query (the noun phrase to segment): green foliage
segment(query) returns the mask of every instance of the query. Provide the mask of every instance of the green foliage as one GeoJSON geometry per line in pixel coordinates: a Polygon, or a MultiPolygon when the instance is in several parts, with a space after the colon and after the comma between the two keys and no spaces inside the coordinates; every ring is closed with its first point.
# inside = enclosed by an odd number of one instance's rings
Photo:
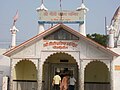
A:
{"type": "Polygon", "coordinates": [[[103,35],[95,33],[93,34],[89,35],[91,34],[87,34],[87,37],[102,45],[106,47],[107,45],[108,39],[108,35],[103,35]]]}

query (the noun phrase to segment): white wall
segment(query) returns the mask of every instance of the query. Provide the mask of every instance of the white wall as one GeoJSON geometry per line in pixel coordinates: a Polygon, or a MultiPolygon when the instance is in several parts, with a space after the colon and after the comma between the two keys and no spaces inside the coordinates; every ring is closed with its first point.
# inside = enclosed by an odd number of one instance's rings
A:
{"type": "Polygon", "coordinates": [[[2,90],[2,80],[3,76],[6,76],[4,75],[10,76],[10,59],[8,57],[1,55],[7,50],[5,49],[0,49],[0,90],[2,90]]]}
{"type": "MultiPolygon", "coordinates": [[[[119,90],[120,88],[120,57],[119,55],[119,57],[117,57],[117,58],[113,60],[112,64],[112,68],[113,76],[111,77],[113,77],[112,81],[113,79],[113,90],[119,90]]],[[[120,48],[111,48],[111,50],[119,54],[120,55],[120,51],[120,48]]]]}
{"type": "Polygon", "coordinates": [[[118,58],[113,61],[113,90],[119,90],[120,88],[120,55],[118,58]]]}

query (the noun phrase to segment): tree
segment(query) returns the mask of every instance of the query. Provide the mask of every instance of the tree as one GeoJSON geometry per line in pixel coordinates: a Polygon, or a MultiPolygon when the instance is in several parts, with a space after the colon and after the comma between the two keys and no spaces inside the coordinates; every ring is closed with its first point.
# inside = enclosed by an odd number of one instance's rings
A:
{"type": "Polygon", "coordinates": [[[105,46],[106,48],[108,40],[108,35],[103,35],[95,33],[93,34],[89,35],[91,34],[87,34],[87,37],[102,45],[103,46],[105,46]]]}

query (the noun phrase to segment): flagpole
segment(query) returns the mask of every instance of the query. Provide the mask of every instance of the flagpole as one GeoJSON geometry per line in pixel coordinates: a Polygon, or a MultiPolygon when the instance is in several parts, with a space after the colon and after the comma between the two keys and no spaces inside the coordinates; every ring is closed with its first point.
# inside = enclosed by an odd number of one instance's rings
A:
{"type": "Polygon", "coordinates": [[[13,26],[15,26],[15,22],[13,20],[13,26]]]}
{"type": "Polygon", "coordinates": [[[84,0],[82,0],[82,3],[84,3],[84,0]]]}
{"type": "Polygon", "coordinates": [[[107,35],[107,18],[105,16],[105,35],[107,35]]]}
{"type": "Polygon", "coordinates": [[[63,17],[62,9],[61,0],[60,1],[60,23],[62,23],[62,15],[63,17]]]}
{"type": "Polygon", "coordinates": [[[41,4],[43,4],[43,0],[41,0],[41,4]]]}

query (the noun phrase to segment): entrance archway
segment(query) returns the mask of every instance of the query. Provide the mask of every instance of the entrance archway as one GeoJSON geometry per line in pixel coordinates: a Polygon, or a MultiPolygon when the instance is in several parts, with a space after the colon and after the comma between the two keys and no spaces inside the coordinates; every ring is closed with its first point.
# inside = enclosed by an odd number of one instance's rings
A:
{"type": "Polygon", "coordinates": [[[94,61],[90,63],[86,66],[85,71],[85,79],[84,77],[85,83],[85,90],[110,90],[110,73],[107,67],[103,62],[98,61],[94,61]]]}
{"type": "MultiPolygon", "coordinates": [[[[44,90],[53,90],[52,87],[53,89],[52,84],[52,80],[55,74],[55,72],[59,72],[59,73],[61,76],[62,78],[62,72],[63,74],[64,70],[68,70],[69,72],[73,74],[77,81],[78,79],[78,68],[76,60],[70,55],[66,53],[55,53],[51,55],[46,59],[45,63],[44,61],[43,70],[43,78],[44,86],[44,90]]],[[[78,80],[77,82],[76,86],[77,85],[78,85],[78,80]]],[[[77,86],[76,87],[75,90],[77,90],[77,86]]]]}
{"type": "Polygon", "coordinates": [[[34,63],[28,60],[23,60],[19,62],[18,62],[14,68],[13,73],[13,90],[34,90],[32,89],[36,90],[37,88],[37,71],[35,66],[34,63]]]}

